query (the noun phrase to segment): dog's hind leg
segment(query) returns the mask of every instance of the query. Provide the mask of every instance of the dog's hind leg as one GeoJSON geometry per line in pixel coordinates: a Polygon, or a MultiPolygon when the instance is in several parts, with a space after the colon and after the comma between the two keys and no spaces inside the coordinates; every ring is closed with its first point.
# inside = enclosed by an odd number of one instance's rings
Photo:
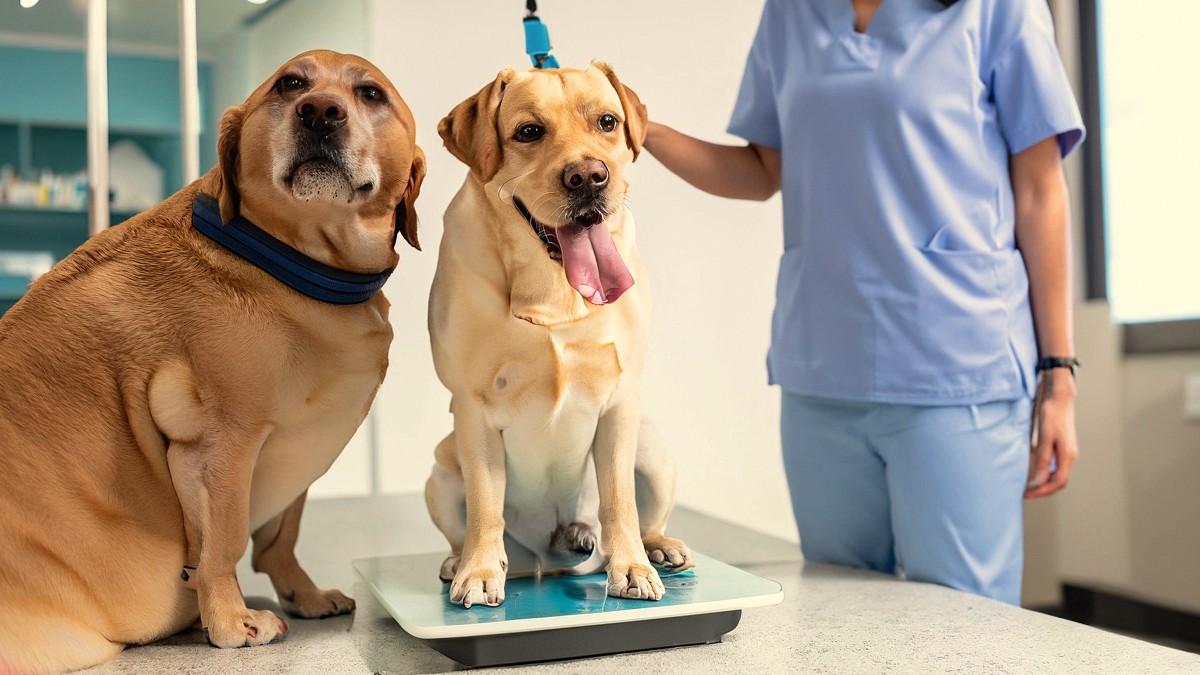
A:
{"type": "Polygon", "coordinates": [[[599,501],[594,461],[589,457],[584,468],[584,475],[577,494],[567,505],[558,505],[556,515],[559,521],[551,536],[547,552],[547,567],[563,569],[571,574],[592,574],[604,569],[606,562],[600,544],[599,501]]]}
{"type": "Polygon", "coordinates": [[[106,662],[121,652],[126,645],[110,641],[95,629],[59,615],[42,613],[37,615],[26,612],[11,612],[5,607],[0,607],[0,668],[0,675],[31,673],[55,673],[86,668],[106,662]]]}
{"type": "Polygon", "coordinates": [[[306,497],[306,491],[298,497],[281,513],[269,521],[253,533],[252,567],[257,571],[267,573],[276,591],[282,608],[290,615],[306,618],[321,618],[349,613],[355,608],[355,601],[336,589],[323,590],[318,588],[299,564],[295,556],[294,549],[298,536],[300,520],[306,497]]]}
{"type": "Polygon", "coordinates": [[[694,564],[690,550],[682,540],[666,536],[665,530],[675,499],[676,468],[654,424],[644,416],[640,424],[635,469],[635,482],[640,529],[643,545],[651,561],[680,570],[691,568],[694,564]]]}
{"type": "Polygon", "coordinates": [[[466,536],[466,503],[465,486],[460,467],[455,459],[455,436],[453,431],[439,443],[435,452],[436,462],[424,489],[427,508],[434,523],[446,538],[451,547],[451,555],[446,558],[439,571],[439,578],[449,583],[456,574],[466,536]]]}

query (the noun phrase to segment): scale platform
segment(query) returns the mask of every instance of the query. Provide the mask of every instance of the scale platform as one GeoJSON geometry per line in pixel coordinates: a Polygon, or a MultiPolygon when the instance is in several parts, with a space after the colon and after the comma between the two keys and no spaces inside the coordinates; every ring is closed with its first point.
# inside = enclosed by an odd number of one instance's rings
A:
{"type": "Polygon", "coordinates": [[[446,552],[361,559],[353,561],[354,570],[404,630],[455,661],[468,666],[489,666],[566,659],[717,642],[738,624],[743,609],[780,603],[784,597],[779,584],[694,552],[696,567],[679,573],[658,567],[666,592],[659,602],[608,597],[606,574],[507,579],[504,602],[498,608],[474,604],[469,610],[448,601],[448,585],[436,576],[446,552]]]}

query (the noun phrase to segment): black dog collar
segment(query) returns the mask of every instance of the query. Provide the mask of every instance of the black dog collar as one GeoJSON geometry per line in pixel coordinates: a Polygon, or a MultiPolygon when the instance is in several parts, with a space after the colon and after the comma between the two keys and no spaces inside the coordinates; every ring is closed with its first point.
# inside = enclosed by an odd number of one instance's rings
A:
{"type": "Polygon", "coordinates": [[[356,273],[331,267],[306,255],[287,245],[239,215],[227,224],[223,224],[216,200],[207,194],[199,194],[193,202],[192,226],[220,245],[264,271],[291,288],[313,299],[332,304],[355,304],[364,302],[374,296],[384,285],[394,268],[371,274],[356,273]]]}

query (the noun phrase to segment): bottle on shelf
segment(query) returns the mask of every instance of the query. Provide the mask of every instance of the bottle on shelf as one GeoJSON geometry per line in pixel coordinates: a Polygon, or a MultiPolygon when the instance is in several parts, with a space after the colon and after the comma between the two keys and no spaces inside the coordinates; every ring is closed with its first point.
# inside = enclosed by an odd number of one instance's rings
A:
{"type": "Polygon", "coordinates": [[[41,171],[36,181],[24,180],[12,166],[0,166],[0,206],[7,206],[31,208],[48,208],[68,210],[84,210],[87,206],[87,173],[82,171],[66,174],[56,174],[49,170],[41,171]]]}

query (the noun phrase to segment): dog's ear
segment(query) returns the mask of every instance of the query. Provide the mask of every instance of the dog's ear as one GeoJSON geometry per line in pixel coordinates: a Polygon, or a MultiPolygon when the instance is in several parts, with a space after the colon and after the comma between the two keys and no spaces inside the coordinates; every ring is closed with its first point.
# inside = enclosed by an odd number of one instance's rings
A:
{"type": "Polygon", "coordinates": [[[237,181],[240,137],[244,116],[243,108],[234,106],[226,109],[221,118],[217,145],[220,181],[218,199],[222,221],[227,224],[238,215],[240,198],[237,181]]]}
{"type": "Polygon", "coordinates": [[[603,72],[617,93],[622,105],[627,143],[633,152],[633,157],[635,161],[639,155],[647,132],[648,124],[648,115],[646,107],[634,91],[620,82],[615,73],[605,62],[595,61],[591,64],[603,72]]]}
{"type": "Polygon", "coordinates": [[[501,158],[500,137],[496,119],[504,88],[516,74],[515,69],[509,68],[500,72],[494,81],[466,100],[454,107],[450,113],[438,123],[438,131],[448,151],[471,168],[485,184],[490,181],[499,169],[501,158]]]}
{"type": "Polygon", "coordinates": [[[401,203],[397,207],[395,213],[395,231],[410,245],[417,250],[421,250],[418,238],[418,220],[414,205],[426,173],[426,159],[423,150],[418,146],[414,146],[415,150],[410,170],[408,185],[401,203]]]}

